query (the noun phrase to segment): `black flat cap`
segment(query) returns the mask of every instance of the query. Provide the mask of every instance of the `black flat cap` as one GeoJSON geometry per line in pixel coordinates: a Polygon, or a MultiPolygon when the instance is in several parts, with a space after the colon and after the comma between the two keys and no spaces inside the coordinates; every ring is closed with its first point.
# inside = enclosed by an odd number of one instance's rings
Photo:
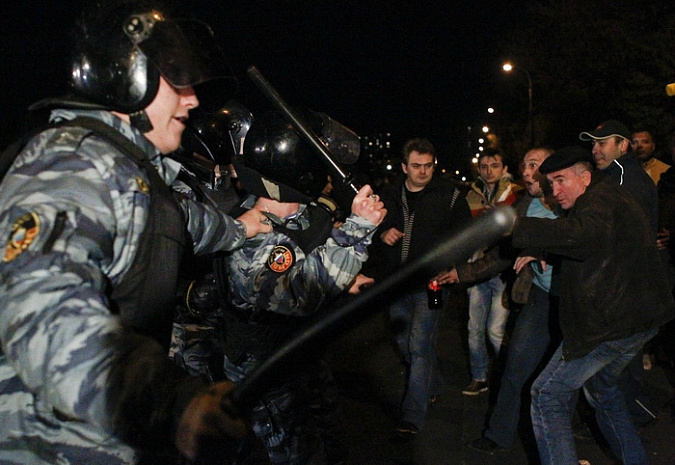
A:
{"type": "Polygon", "coordinates": [[[579,140],[588,141],[600,139],[604,139],[609,137],[616,136],[621,137],[629,141],[632,139],[632,135],[628,128],[622,123],[616,120],[608,120],[597,126],[595,130],[588,132],[582,132],[579,136],[579,140]]]}
{"type": "Polygon", "coordinates": [[[561,149],[555,152],[543,161],[539,168],[539,172],[542,174],[547,174],[565,169],[574,165],[579,162],[592,162],[592,157],[589,151],[579,146],[570,146],[561,149]]]}

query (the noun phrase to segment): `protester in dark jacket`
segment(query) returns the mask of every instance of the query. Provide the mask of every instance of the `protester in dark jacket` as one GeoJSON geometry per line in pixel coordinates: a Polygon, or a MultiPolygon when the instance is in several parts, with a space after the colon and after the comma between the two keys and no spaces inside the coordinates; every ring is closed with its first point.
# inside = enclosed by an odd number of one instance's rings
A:
{"type": "MultiPolygon", "coordinates": [[[[435,148],[427,139],[412,139],[405,144],[403,150],[402,169],[406,177],[381,195],[388,214],[380,226],[379,249],[372,253],[387,262],[379,267],[393,272],[406,262],[421,257],[471,217],[466,197],[453,182],[439,179],[434,174],[436,163],[435,148]]],[[[406,393],[402,403],[400,420],[396,428],[397,434],[405,438],[412,438],[421,430],[425,422],[428,399],[433,398],[438,394],[442,383],[436,365],[435,339],[437,332],[440,310],[429,306],[426,292],[427,282],[442,270],[438,269],[424,269],[401,285],[392,300],[389,310],[392,325],[396,331],[395,338],[402,356],[409,367],[409,373],[406,393]]]]}
{"type": "Polygon", "coordinates": [[[626,190],[609,182],[592,182],[590,157],[587,151],[578,147],[568,147],[553,154],[539,168],[552,185],[554,195],[567,215],[560,219],[519,218],[513,233],[514,247],[537,247],[562,256],[560,290],[560,320],[563,342],[532,387],[532,420],[542,463],[578,463],[571,426],[571,402],[577,389],[583,387],[586,397],[595,410],[598,423],[614,454],[625,463],[646,463],[646,454],[617,385],[617,378],[640,348],[655,335],[659,327],[675,316],[675,305],[669,289],[663,263],[659,258],[652,230],[641,208],[626,190]]]}

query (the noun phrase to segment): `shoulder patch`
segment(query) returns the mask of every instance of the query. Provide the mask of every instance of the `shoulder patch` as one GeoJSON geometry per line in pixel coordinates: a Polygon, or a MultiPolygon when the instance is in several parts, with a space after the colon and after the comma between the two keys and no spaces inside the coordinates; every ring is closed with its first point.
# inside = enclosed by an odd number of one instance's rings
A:
{"type": "Polygon", "coordinates": [[[296,258],[294,250],[287,244],[282,243],[275,246],[267,261],[267,267],[272,271],[278,273],[282,273],[288,270],[295,262],[296,258]]]}
{"type": "Polygon", "coordinates": [[[3,258],[3,262],[10,262],[17,257],[32,244],[40,229],[40,220],[36,213],[32,212],[22,216],[13,223],[9,239],[6,244],[3,258]]]}

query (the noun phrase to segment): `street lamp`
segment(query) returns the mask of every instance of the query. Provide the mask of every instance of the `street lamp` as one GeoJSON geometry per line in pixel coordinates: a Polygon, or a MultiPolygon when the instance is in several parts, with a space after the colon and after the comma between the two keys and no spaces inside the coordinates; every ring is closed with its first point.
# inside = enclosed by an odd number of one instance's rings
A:
{"type": "MultiPolygon", "coordinates": [[[[522,67],[515,68],[521,70],[525,73],[527,79],[528,89],[528,122],[530,137],[530,148],[534,147],[534,140],[533,117],[532,113],[533,111],[533,99],[532,95],[533,91],[533,86],[531,76],[528,70],[522,67]]],[[[503,70],[508,73],[512,71],[514,68],[513,64],[506,62],[502,67],[503,70]]]]}

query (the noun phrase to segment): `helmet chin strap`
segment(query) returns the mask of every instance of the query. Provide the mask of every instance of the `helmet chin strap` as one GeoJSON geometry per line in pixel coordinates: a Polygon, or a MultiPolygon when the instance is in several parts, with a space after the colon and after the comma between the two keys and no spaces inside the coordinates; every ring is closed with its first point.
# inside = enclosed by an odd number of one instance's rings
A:
{"type": "Polygon", "coordinates": [[[153,128],[152,123],[151,123],[145,110],[141,110],[136,112],[129,114],[130,122],[131,125],[136,128],[144,134],[151,131],[153,128]]]}

